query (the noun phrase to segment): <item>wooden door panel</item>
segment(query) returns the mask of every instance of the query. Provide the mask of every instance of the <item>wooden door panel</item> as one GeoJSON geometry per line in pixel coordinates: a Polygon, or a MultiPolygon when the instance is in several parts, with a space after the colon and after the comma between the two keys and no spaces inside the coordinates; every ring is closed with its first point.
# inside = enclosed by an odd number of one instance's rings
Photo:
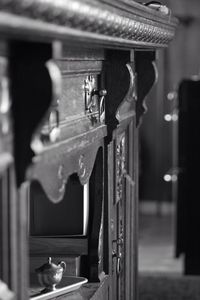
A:
{"type": "Polygon", "coordinates": [[[108,167],[109,203],[109,208],[110,248],[111,246],[110,257],[111,283],[112,291],[110,294],[110,299],[114,300],[125,299],[136,299],[136,291],[135,284],[136,280],[137,250],[136,242],[137,238],[135,236],[137,228],[136,201],[136,184],[133,179],[134,173],[134,168],[135,148],[133,143],[134,131],[134,122],[132,122],[122,130],[122,128],[116,132],[116,138],[108,145],[108,167]]]}
{"type": "Polygon", "coordinates": [[[113,250],[113,240],[116,240],[116,211],[113,207],[114,195],[114,148],[114,142],[112,141],[108,146],[108,166],[109,164],[108,173],[108,222],[108,226],[109,230],[108,234],[109,252],[109,266],[110,282],[109,299],[117,299],[116,292],[116,283],[117,281],[116,272],[114,272],[114,256],[116,249],[114,248],[113,250]]]}

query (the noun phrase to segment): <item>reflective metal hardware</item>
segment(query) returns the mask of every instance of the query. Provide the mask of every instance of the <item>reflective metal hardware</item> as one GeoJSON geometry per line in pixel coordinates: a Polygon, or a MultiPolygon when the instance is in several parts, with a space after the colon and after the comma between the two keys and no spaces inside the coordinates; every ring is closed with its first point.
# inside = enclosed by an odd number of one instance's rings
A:
{"type": "MultiPolygon", "coordinates": [[[[114,249],[112,252],[112,259],[116,258],[116,274],[119,276],[121,272],[122,268],[121,264],[122,254],[120,251],[117,255],[117,253],[114,249]]],[[[114,272],[114,262],[113,265],[112,272],[114,272]]]]}
{"type": "Polygon", "coordinates": [[[63,261],[59,262],[57,266],[55,263],[52,263],[52,260],[50,256],[48,259],[48,262],[43,265],[35,270],[38,276],[38,279],[41,285],[41,286],[45,287],[45,290],[43,291],[52,291],[56,289],[56,285],[61,281],[64,271],[65,273],[66,267],[66,263],[63,261]]]}
{"type": "Polygon", "coordinates": [[[99,90],[95,89],[95,80],[94,76],[90,75],[85,79],[83,89],[84,87],[84,89],[85,111],[88,116],[93,124],[98,123],[103,123],[105,120],[105,96],[107,95],[107,91],[105,89],[99,90]]]}
{"type": "Polygon", "coordinates": [[[105,121],[105,96],[107,95],[107,91],[104,89],[100,90],[95,90],[93,91],[93,95],[97,95],[99,97],[98,102],[99,119],[99,122],[102,123],[105,121]]]}
{"type": "Polygon", "coordinates": [[[121,256],[122,258],[121,252],[120,254],[117,258],[116,272],[119,277],[120,274],[122,269],[121,262],[121,256]]]}

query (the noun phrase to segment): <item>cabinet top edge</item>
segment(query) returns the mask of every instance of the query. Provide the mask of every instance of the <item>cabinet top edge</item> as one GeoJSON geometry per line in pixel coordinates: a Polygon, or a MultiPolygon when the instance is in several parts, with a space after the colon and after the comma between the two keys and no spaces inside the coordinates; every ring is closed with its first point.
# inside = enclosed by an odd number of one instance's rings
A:
{"type": "Polygon", "coordinates": [[[118,0],[114,1],[110,0],[30,0],[0,0],[0,33],[9,38],[41,40],[41,36],[44,41],[61,40],[70,40],[79,42],[90,42],[94,41],[94,44],[111,47],[114,46],[132,48],[133,46],[145,48],[154,48],[167,47],[170,41],[173,39],[178,22],[171,14],[165,15],[153,9],[129,0],[118,0]]]}

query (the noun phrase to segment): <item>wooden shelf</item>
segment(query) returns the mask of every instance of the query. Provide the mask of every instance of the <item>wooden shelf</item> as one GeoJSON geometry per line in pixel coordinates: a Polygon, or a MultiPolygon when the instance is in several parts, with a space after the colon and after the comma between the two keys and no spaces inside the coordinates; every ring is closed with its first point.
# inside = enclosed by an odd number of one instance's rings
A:
{"type": "Polygon", "coordinates": [[[48,255],[52,256],[52,252],[53,253],[57,255],[87,255],[88,253],[88,239],[85,237],[76,238],[61,237],[33,237],[33,235],[30,239],[30,255],[43,255],[48,256],[48,255]]]}
{"type": "Polygon", "coordinates": [[[43,289],[37,282],[37,278],[36,275],[31,277],[31,286],[29,290],[29,294],[31,299],[34,300],[44,300],[54,298],[59,296],[76,290],[80,288],[81,286],[82,285],[87,282],[87,279],[82,277],[63,277],[63,278],[60,284],[58,284],[57,289],[53,291],[47,292],[43,292],[42,293],[43,289]]]}

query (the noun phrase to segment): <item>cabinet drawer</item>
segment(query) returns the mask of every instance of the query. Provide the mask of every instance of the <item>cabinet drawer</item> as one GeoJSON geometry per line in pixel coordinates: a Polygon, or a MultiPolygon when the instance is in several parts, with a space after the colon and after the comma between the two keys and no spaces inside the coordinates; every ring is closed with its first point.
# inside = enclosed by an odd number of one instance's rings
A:
{"type": "Polygon", "coordinates": [[[105,106],[104,104],[106,93],[103,86],[103,80],[102,71],[104,58],[101,52],[101,56],[99,52],[95,53],[85,50],[81,52],[77,49],[73,51],[66,50],[59,55],[55,55],[53,62],[56,66],[61,76],[62,84],[61,94],[59,99],[55,99],[50,108],[45,123],[40,132],[41,138],[47,146],[58,141],[62,141],[88,132],[105,124],[104,120],[105,114],[105,106]]]}

